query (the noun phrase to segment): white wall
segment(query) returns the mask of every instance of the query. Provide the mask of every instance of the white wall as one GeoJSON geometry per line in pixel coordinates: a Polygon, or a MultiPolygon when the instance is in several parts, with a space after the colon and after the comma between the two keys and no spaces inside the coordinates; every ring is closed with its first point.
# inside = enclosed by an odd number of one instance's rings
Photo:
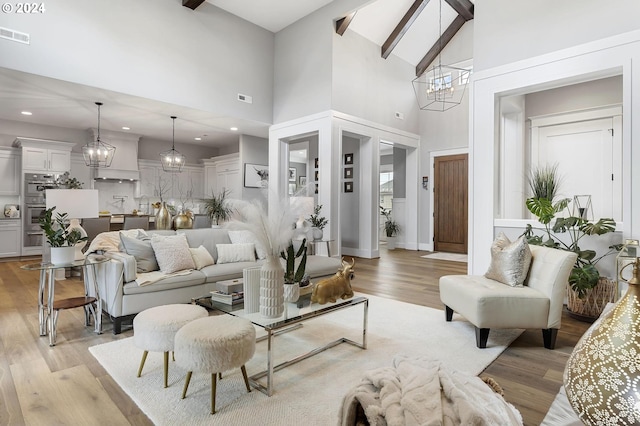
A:
{"type": "Polygon", "coordinates": [[[94,0],[90,1],[56,0],[54,4],[47,4],[46,13],[25,15],[17,14],[2,14],[2,26],[31,34],[31,45],[5,41],[0,41],[0,67],[8,68],[216,113],[264,122],[271,122],[272,116],[274,34],[204,2],[195,12],[183,6],[179,0],[94,0]],[[237,92],[253,96],[253,104],[237,102],[237,92]]]}
{"type": "Polygon", "coordinates": [[[345,167],[353,167],[354,171],[354,178],[345,180],[341,172],[340,196],[340,216],[341,242],[343,251],[349,252],[346,248],[358,250],[360,247],[359,225],[360,217],[360,192],[361,188],[360,183],[360,165],[361,161],[360,150],[360,141],[355,138],[344,136],[342,139],[342,154],[353,153],[354,157],[353,165],[341,165],[339,170],[343,171],[345,167]],[[351,181],[353,184],[353,192],[349,193],[344,192],[344,181],[351,181]]]}
{"type": "Polygon", "coordinates": [[[30,138],[44,139],[68,142],[77,143],[73,148],[73,152],[81,152],[81,147],[87,142],[87,135],[86,130],[71,129],[62,127],[34,124],[18,121],[0,119],[0,146],[6,146],[10,147],[18,136],[30,138]]]}
{"type": "Polygon", "coordinates": [[[581,0],[547,0],[525,1],[483,0],[475,3],[474,62],[476,71],[482,70],[574,46],[640,28],[640,2],[632,0],[585,1],[581,0]]]}
{"type": "Polygon", "coordinates": [[[419,132],[418,115],[418,107],[411,82],[415,77],[415,67],[392,54],[388,59],[382,59],[380,52],[380,47],[356,33],[348,30],[342,37],[334,33],[333,37],[332,74],[332,109],[379,123],[388,126],[415,133],[419,132]],[[394,116],[397,111],[404,115],[402,121],[394,116]]]}
{"type": "Polygon", "coordinates": [[[240,169],[242,184],[242,199],[247,200],[263,197],[259,188],[250,188],[244,187],[244,164],[247,163],[268,165],[268,139],[256,137],[248,135],[241,135],[239,147],[240,159],[240,169]]]}

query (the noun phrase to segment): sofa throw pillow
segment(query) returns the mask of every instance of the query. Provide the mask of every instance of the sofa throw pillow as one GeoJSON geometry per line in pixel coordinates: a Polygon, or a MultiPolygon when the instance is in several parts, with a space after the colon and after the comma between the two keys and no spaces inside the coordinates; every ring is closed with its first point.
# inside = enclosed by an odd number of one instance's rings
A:
{"type": "Polygon", "coordinates": [[[219,264],[240,262],[247,261],[255,261],[255,245],[252,243],[245,243],[243,244],[217,244],[216,247],[218,255],[217,262],[219,264]]]}
{"type": "Polygon", "coordinates": [[[239,244],[254,243],[256,252],[258,259],[266,259],[267,255],[266,251],[262,245],[251,231],[247,230],[229,230],[228,234],[232,244],[239,244]]]}
{"type": "Polygon", "coordinates": [[[202,245],[198,246],[200,247],[194,248],[189,248],[192,257],[195,265],[195,268],[199,270],[207,266],[216,264],[213,258],[207,249],[202,245]]]}
{"type": "Polygon", "coordinates": [[[128,236],[124,233],[120,233],[120,243],[124,252],[134,257],[136,261],[136,272],[141,273],[150,272],[159,270],[159,266],[150,240],[143,240],[130,236],[128,236]]]}
{"type": "Polygon", "coordinates": [[[514,287],[522,287],[527,276],[532,259],[532,255],[528,244],[523,236],[519,237],[516,241],[512,242],[508,239],[504,233],[501,232],[491,245],[491,263],[488,270],[485,274],[486,277],[514,287]]]}
{"type": "Polygon", "coordinates": [[[178,271],[191,269],[195,269],[195,265],[187,242],[186,236],[182,234],[171,236],[162,236],[153,234],[151,240],[151,244],[155,253],[160,269],[163,273],[168,274],[178,271]]]}

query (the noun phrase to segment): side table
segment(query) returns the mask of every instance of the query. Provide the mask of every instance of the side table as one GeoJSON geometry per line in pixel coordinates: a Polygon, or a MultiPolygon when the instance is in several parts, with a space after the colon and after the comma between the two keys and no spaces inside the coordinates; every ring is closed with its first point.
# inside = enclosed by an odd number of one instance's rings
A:
{"type": "Polygon", "coordinates": [[[56,327],[59,310],[81,307],[85,309],[85,326],[90,325],[90,313],[94,316],[95,333],[102,334],[102,303],[98,291],[97,282],[96,265],[109,261],[108,257],[103,256],[91,255],[81,260],[77,260],[67,264],[35,263],[20,266],[24,270],[40,270],[38,300],[40,337],[49,334],[49,345],[54,347],[56,340],[56,327]],[[55,270],[71,267],[83,267],[85,292],[84,296],[55,300],[55,270]],[[94,288],[92,293],[86,277],[90,271],[93,275],[94,288]],[[47,300],[46,305],[44,295],[46,287],[47,293],[47,300]]]}
{"type": "Polygon", "coordinates": [[[317,245],[322,243],[326,244],[327,256],[331,258],[331,252],[330,247],[333,240],[308,240],[308,244],[313,245],[313,255],[317,254],[317,245]]]}

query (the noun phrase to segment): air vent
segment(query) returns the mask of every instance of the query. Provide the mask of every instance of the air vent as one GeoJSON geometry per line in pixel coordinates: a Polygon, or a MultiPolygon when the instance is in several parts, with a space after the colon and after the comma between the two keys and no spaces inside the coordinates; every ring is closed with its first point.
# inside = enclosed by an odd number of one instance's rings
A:
{"type": "Polygon", "coordinates": [[[237,97],[238,101],[244,102],[247,103],[252,104],[252,97],[247,95],[242,94],[238,94],[237,97]]]}
{"type": "Polygon", "coordinates": [[[30,44],[30,34],[20,32],[6,28],[0,27],[0,38],[1,38],[21,43],[26,44],[30,44]]]}

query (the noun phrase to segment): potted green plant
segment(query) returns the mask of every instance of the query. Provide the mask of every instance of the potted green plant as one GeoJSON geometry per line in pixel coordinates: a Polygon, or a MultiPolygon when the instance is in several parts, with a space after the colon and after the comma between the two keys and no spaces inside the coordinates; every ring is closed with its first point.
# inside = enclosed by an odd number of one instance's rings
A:
{"type": "Polygon", "coordinates": [[[300,293],[300,288],[309,284],[309,276],[305,274],[307,258],[307,248],[306,239],[303,239],[297,251],[296,251],[292,241],[286,251],[281,251],[281,256],[286,262],[284,277],[285,291],[285,301],[291,302],[295,302],[298,300],[300,293]],[[300,258],[299,264],[297,270],[295,266],[295,259],[300,258]]]}
{"type": "Polygon", "coordinates": [[[569,207],[572,199],[564,198],[554,202],[553,198],[557,190],[557,167],[548,168],[534,170],[529,179],[529,185],[534,195],[526,200],[526,207],[538,220],[544,227],[543,235],[536,235],[531,224],[527,225],[524,234],[529,244],[540,245],[574,252],[578,256],[569,278],[568,310],[580,317],[597,318],[608,301],[615,301],[615,283],[605,277],[601,277],[596,265],[601,259],[619,250],[622,245],[613,245],[608,247],[608,251],[598,256],[595,250],[584,250],[579,246],[585,236],[602,235],[615,231],[617,223],[611,218],[601,218],[596,221],[591,221],[583,217],[577,217],[573,215],[569,207]],[[562,217],[555,217],[562,212],[567,213],[562,217]],[[561,239],[561,235],[568,236],[561,239]],[[595,300],[586,300],[590,298],[595,298],[595,300]]]}
{"type": "Polygon", "coordinates": [[[328,224],[328,219],[320,215],[321,210],[324,205],[316,205],[314,208],[314,213],[310,215],[308,220],[311,224],[312,228],[312,233],[314,240],[322,240],[323,236],[323,231],[324,227],[328,224]]]}
{"type": "Polygon", "coordinates": [[[51,248],[51,263],[56,264],[65,264],[73,262],[75,255],[75,244],[79,242],[87,240],[87,236],[83,237],[78,229],[68,230],[67,223],[67,213],[57,213],[54,219],[55,206],[45,210],[44,214],[39,218],[39,224],[51,248]]]}
{"type": "Polygon", "coordinates": [[[387,209],[380,205],[380,210],[385,219],[383,226],[387,240],[387,247],[391,250],[395,249],[396,237],[399,232],[400,228],[397,222],[393,220],[392,216],[391,209],[387,209]]]}
{"type": "Polygon", "coordinates": [[[233,213],[233,209],[227,204],[227,196],[229,195],[229,191],[225,189],[218,194],[213,193],[211,197],[203,200],[205,212],[215,225],[219,225],[221,222],[228,221],[233,213]]]}

